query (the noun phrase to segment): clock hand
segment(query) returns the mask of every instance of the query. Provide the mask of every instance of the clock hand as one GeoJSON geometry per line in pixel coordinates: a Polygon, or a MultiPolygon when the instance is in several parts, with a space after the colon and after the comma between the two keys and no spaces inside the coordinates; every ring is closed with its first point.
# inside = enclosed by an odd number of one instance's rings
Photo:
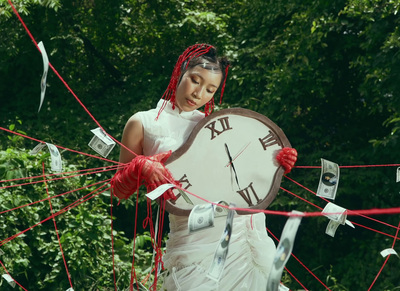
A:
{"type": "Polygon", "coordinates": [[[234,172],[236,181],[239,188],[240,189],[241,189],[239,183],[238,178],[235,167],[234,166],[232,158],[230,154],[230,152],[227,144],[225,142],[225,147],[229,160],[229,161],[228,165],[232,165],[231,166],[234,172]]]}
{"type": "Polygon", "coordinates": [[[250,141],[249,143],[244,146],[232,159],[231,161],[226,164],[226,168],[227,167],[241,155],[244,151],[251,143],[250,141]]]}

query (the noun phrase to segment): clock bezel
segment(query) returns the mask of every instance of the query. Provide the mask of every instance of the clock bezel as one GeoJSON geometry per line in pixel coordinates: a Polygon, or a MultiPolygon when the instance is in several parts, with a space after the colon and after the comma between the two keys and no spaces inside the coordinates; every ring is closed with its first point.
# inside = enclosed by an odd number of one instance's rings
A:
{"type": "MultiPolygon", "coordinates": [[[[171,154],[165,164],[166,166],[179,158],[186,153],[193,143],[196,138],[198,133],[212,120],[221,116],[232,115],[237,115],[254,119],[266,125],[269,129],[273,131],[282,147],[291,147],[290,143],[283,131],[283,130],[267,117],[261,114],[251,110],[242,108],[230,108],[226,109],[223,109],[213,113],[201,120],[193,129],[187,141],[179,148],[171,154]]],[[[253,209],[266,209],[272,202],[275,198],[279,190],[284,171],[283,167],[279,166],[273,177],[270,190],[266,196],[257,204],[249,207],[242,207],[240,208],[253,209]]],[[[183,209],[175,205],[170,200],[166,200],[165,209],[171,214],[183,216],[189,216],[191,209],[183,209]]],[[[254,212],[244,211],[236,211],[240,214],[251,214],[254,212]]]]}

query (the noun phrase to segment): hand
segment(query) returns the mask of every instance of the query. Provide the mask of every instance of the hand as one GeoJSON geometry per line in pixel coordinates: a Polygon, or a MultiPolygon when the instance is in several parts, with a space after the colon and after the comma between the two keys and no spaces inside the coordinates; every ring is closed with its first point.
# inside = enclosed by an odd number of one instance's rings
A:
{"type": "Polygon", "coordinates": [[[239,188],[240,190],[240,184],[239,186],[238,178],[235,167],[234,166],[232,157],[231,157],[229,149],[226,143],[225,142],[225,147],[227,155],[228,155],[229,161],[229,166],[230,164],[234,172],[236,181],[239,188]]]}
{"type": "Polygon", "coordinates": [[[276,157],[276,158],[279,163],[285,170],[285,174],[289,173],[292,169],[293,168],[295,163],[297,160],[297,153],[296,149],[287,147],[285,147],[280,151],[276,157]]]}
{"type": "MultiPolygon", "coordinates": [[[[152,191],[163,184],[167,183],[171,183],[179,185],[179,182],[175,181],[170,171],[166,168],[164,164],[170,156],[172,152],[168,151],[151,156],[140,156],[135,159],[139,159],[138,163],[138,167],[140,167],[139,173],[144,179],[148,192],[152,191]]],[[[162,197],[165,199],[176,199],[176,198],[171,189],[165,192],[162,197]]]]}

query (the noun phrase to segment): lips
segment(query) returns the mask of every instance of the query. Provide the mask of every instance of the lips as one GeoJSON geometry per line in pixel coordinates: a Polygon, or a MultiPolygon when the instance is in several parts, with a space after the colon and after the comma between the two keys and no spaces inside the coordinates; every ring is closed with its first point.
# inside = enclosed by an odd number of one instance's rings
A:
{"type": "Polygon", "coordinates": [[[196,106],[196,103],[193,101],[189,99],[186,99],[188,104],[188,105],[192,106],[196,106]]]}

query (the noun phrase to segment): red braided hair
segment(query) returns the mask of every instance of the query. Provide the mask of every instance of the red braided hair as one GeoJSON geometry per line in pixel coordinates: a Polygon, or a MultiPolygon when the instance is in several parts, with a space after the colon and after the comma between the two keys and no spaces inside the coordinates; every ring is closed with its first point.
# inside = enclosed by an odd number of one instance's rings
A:
{"type": "MultiPolygon", "coordinates": [[[[175,109],[175,97],[177,88],[180,82],[181,78],[188,68],[191,63],[199,59],[201,59],[192,66],[200,64],[200,60],[203,58],[210,62],[215,64],[223,72],[224,78],[221,88],[220,104],[221,104],[225,86],[229,65],[229,61],[224,58],[219,60],[215,58],[207,57],[212,49],[214,56],[216,49],[212,45],[204,44],[195,44],[195,45],[188,47],[179,57],[175,66],[168,86],[162,97],[164,99],[164,103],[161,107],[157,116],[157,119],[167,104],[168,101],[172,103],[172,108],[175,109]]],[[[206,103],[204,112],[207,117],[213,111],[214,107],[214,96],[210,101],[206,103]]]]}

